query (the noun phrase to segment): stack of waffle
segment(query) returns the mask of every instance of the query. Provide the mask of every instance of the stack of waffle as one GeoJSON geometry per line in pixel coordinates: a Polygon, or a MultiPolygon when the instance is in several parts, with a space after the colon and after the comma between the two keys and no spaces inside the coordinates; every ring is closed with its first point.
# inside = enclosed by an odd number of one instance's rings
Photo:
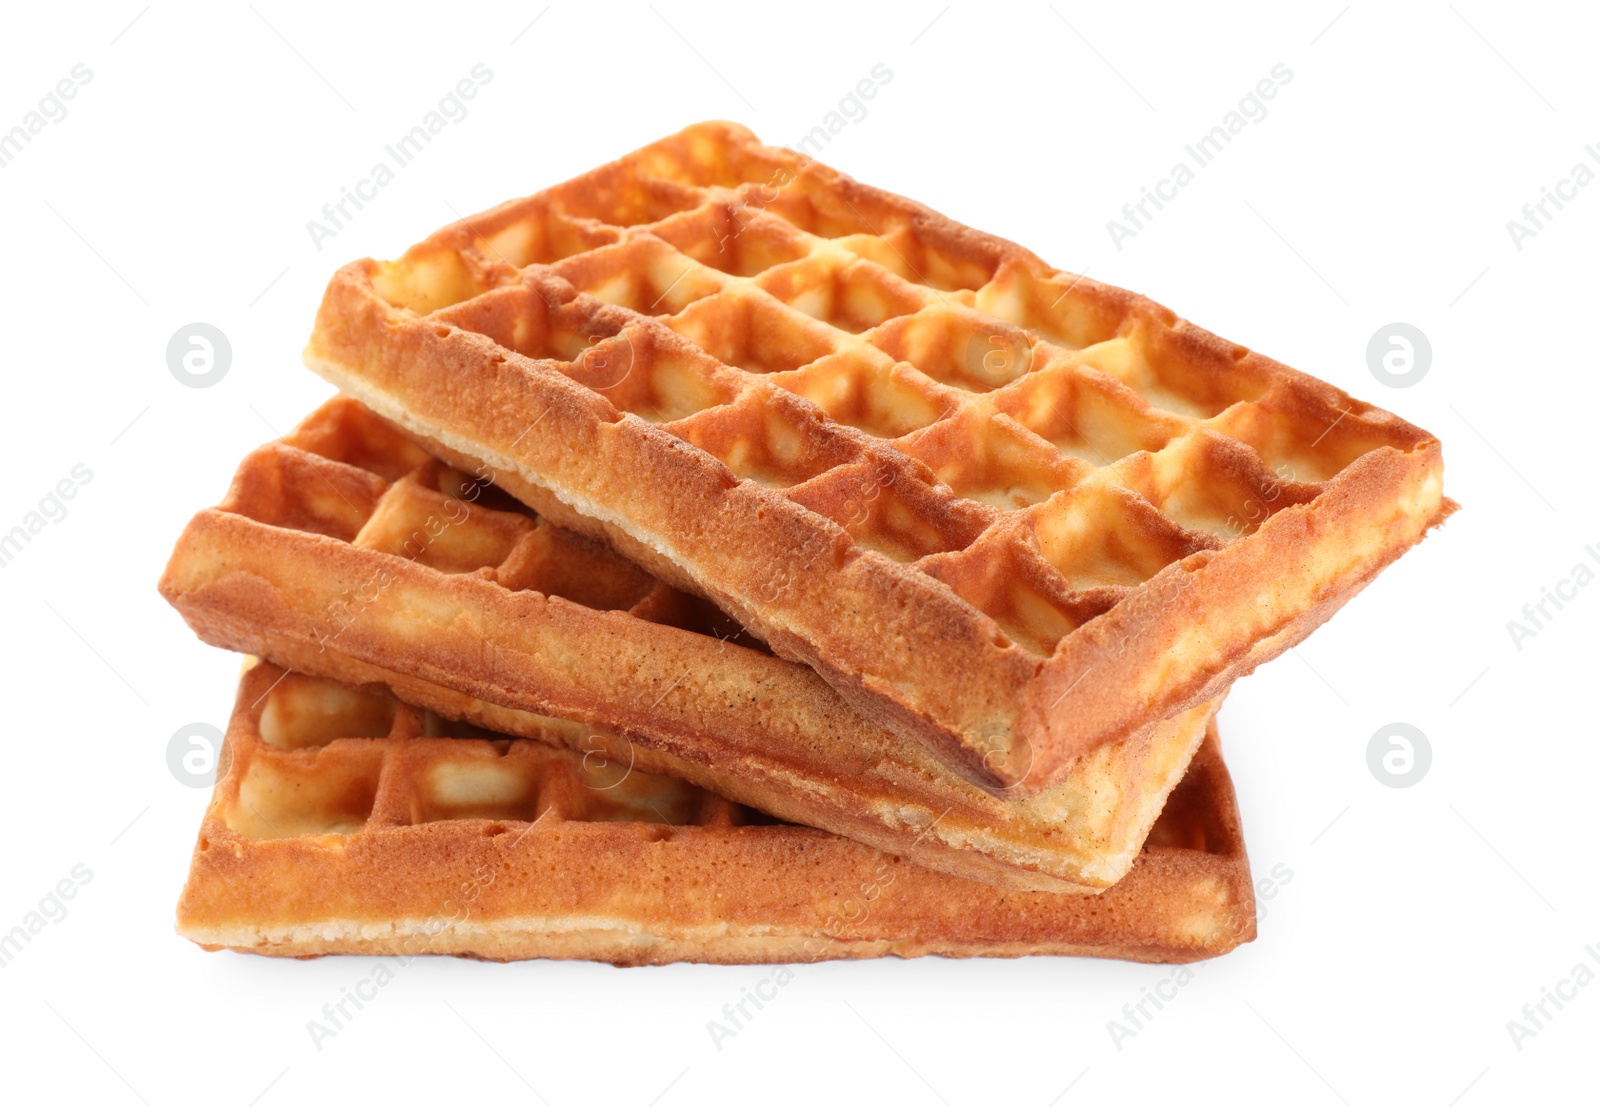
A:
{"type": "Polygon", "coordinates": [[[354,262],[331,280],[304,359],[342,391],[286,437],[247,456],[221,505],[198,514],[180,538],[160,590],[205,641],[250,655],[179,911],[179,931],[203,946],[272,954],[451,953],[493,958],[578,957],[622,963],[804,961],[853,956],[1087,954],[1151,961],[1208,959],[1255,937],[1254,904],[1239,819],[1213,720],[1229,683],[1297,642],[1448,513],[1438,442],[1401,419],[1191,325],[1146,299],[1052,269],[1028,252],[720,123],[691,128],[577,179],[444,228],[393,262],[354,262]]]}

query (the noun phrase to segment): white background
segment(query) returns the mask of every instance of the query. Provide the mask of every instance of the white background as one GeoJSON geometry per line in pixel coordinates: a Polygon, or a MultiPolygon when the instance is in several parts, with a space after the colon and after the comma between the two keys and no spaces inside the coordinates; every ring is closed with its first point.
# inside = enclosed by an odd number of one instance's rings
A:
{"type": "Polygon", "coordinates": [[[98,1107],[305,1107],[352,1101],[570,1107],[794,1106],[1447,1108],[1591,1103],[1600,988],[1590,984],[1518,1049],[1506,1025],[1581,962],[1600,975],[1593,812],[1600,584],[1587,587],[1519,650],[1506,625],[1600,544],[1594,462],[1597,182],[1517,250],[1505,225],[1600,143],[1592,13],[1538,5],[1266,5],[1204,15],[1193,5],[820,5],[501,8],[157,3],[9,6],[0,38],[0,132],[81,62],[94,77],[0,175],[0,298],[7,326],[2,533],[81,462],[94,478],[0,575],[7,726],[0,934],[14,926],[79,862],[94,878],[0,975],[0,1101],[18,1107],[76,1098],[98,1107]],[[744,1032],[715,1050],[705,1027],[760,971],[417,960],[337,1037],[315,1050],[306,1023],[372,967],[370,958],[293,962],[204,953],[172,933],[172,913],[208,792],[175,783],[164,754],[178,726],[226,721],[238,660],[196,641],[153,589],[170,546],[191,513],[219,499],[238,460],[330,393],[297,361],[325,280],[349,258],[392,255],[450,219],[553,183],[705,117],[743,120],[770,142],[795,142],[881,61],[894,77],[823,153],[824,161],[1030,246],[1055,264],[1148,293],[1191,319],[1398,412],[1442,437],[1457,515],[1302,646],[1239,684],[1222,718],[1255,874],[1293,873],[1263,904],[1260,940],[1202,968],[1143,1032],[1115,1047],[1106,1025],[1173,970],[1090,960],[877,961],[805,967],[744,1032]],[[305,226],[480,61],[494,77],[456,122],[320,252],[305,226]],[[1280,62],[1294,75],[1255,122],[1138,235],[1115,250],[1105,226],[1280,62]],[[164,361],[173,331],[200,320],[232,339],[232,368],[209,390],[179,384],[164,361]],[[1431,337],[1432,369],[1409,390],[1376,382],[1364,355],[1374,331],[1402,320],[1431,337]],[[1432,767],[1414,788],[1384,787],[1367,768],[1368,739],[1397,720],[1431,739],[1432,767]]]}

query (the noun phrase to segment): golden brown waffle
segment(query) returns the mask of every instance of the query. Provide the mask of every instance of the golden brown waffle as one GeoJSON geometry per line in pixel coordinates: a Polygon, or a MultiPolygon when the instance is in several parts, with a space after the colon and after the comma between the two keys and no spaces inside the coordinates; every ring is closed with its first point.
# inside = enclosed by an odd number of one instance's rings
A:
{"type": "MultiPolygon", "coordinates": [[[[1102,896],[1017,893],[930,871],[835,835],[780,823],[672,778],[626,771],[542,741],[471,738],[377,688],[353,689],[260,665],[247,669],[227,733],[227,761],[204,820],[178,912],[178,931],[203,946],[285,956],[444,953],[495,959],[582,958],[632,965],[682,961],[788,963],[871,956],[1078,954],[1175,963],[1213,957],[1255,937],[1254,901],[1232,788],[1214,736],[1205,744],[1128,877],[1102,896]]],[[[569,744],[587,732],[580,724],[551,722],[548,732],[569,744]]]]}
{"type": "Polygon", "coordinates": [[[1449,512],[1437,440],[1387,412],[1183,321],[1146,298],[1052,269],[1027,251],[756,139],[736,124],[701,124],[550,190],[450,225],[390,264],[365,260],[340,269],[327,290],[305,361],[458,467],[490,466],[503,487],[561,525],[599,536],[663,580],[707,597],[786,657],[809,664],[868,715],[915,738],[990,789],[1025,794],[1060,779],[1077,756],[1205,700],[1299,640],[1449,512]]]}
{"type": "Polygon", "coordinates": [[[1052,891],[1101,890],[1123,877],[1200,740],[1214,703],[1186,712],[1136,737],[1083,755],[1055,788],[1025,800],[999,799],[948,770],[920,746],[863,719],[809,669],[768,654],[710,606],[663,585],[598,544],[541,520],[502,493],[431,458],[390,424],[348,398],[331,400],[286,438],[247,456],[221,506],[198,514],[180,539],[161,583],[162,592],[205,640],[300,671],[353,684],[384,683],[409,702],[504,733],[543,737],[552,716],[589,724],[580,746],[646,772],[670,774],[784,819],[832,831],[934,868],[1009,887],[1052,891]]]}

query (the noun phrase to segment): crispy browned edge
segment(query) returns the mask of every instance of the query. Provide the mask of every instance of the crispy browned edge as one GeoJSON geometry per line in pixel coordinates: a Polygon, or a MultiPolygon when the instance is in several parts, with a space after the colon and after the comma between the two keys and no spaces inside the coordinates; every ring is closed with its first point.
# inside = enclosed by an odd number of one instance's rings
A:
{"type": "MultiPolygon", "coordinates": [[[[513,592],[471,576],[447,574],[400,557],[213,508],[197,514],[179,538],[158,589],[204,641],[347,684],[384,683],[409,702],[501,732],[540,737],[540,714],[580,721],[592,726],[588,744],[642,770],[672,775],[784,819],[832,831],[947,872],[1014,889],[1083,893],[1104,889],[1124,875],[1171,788],[1178,781],[1220,698],[1125,739],[1114,790],[1120,801],[1107,839],[1058,839],[1017,818],[1032,802],[999,799],[945,770],[915,745],[864,720],[805,667],[696,633],[531,592],[513,592]],[[377,578],[384,587],[374,604],[354,610],[342,604],[364,593],[377,578]],[[349,623],[335,629],[329,614],[349,623]]],[[[1080,794],[1100,793],[1099,773],[1086,769],[1080,794]]]]}
{"type": "MultiPolygon", "coordinates": [[[[652,823],[552,821],[546,824],[468,819],[365,829],[351,835],[255,840],[239,836],[223,820],[240,784],[232,771],[216,784],[177,910],[177,931],[204,947],[279,956],[452,954],[497,960],[576,958],[639,966],[674,962],[789,963],[860,957],[1082,955],[1150,962],[1189,962],[1216,957],[1256,937],[1255,902],[1233,789],[1213,724],[1183,783],[1169,800],[1167,823],[1204,846],[1148,845],[1126,878],[1101,895],[1017,893],[926,869],[835,835],[795,825],[673,826],[652,823]],[[477,877],[469,900],[463,884],[477,877]]],[[[231,747],[256,736],[263,697],[280,670],[262,663],[245,674],[227,734],[231,747]]]]}
{"type": "MultiPolygon", "coordinates": [[[[1313,502],[1280,511],[1253,535],[1170,566],[1109,612],[1079,628],[1037,669],[990,619],[930,577],[910,574],[886,557],[854,548],[842,527],[753,482],[740,482],[712,456],[628,414],[547,364],[499,347],[487,338],[389,306],[372,286],[378,264],[369,259],[345,266],[330,281],[305,358],[308,366],[418,436],[427,447],[456,465],[493,467],[502,486],[564,526],[599,536],[667,582],[704,594],[786,656],[814,667],[865,715],[924,743],[954,768],[996,792],[1029,795],[1054,782],[1068,759],[1203,701],[1302,639],[1357,589],[1454,510],[1441,491],[1442,459],[1437,440],[1396,417],[1349,398],[1343,392],[1189,324],[1147,298],[1079,277],[1073,290],[1153,338],[1157,356],[1180,357],[1217,372],[1233,364],[1295,382],[1320,400],[1317,414],[1350,412],[1413,449],[1376,448],[1339,473],[1313,502]],[[797,586],[765,609],[754,602],[763,585],[777,581],[797,586]],[[766,544],[728,543],[759,518],[766,544]],[[540,435],[525,437],[530,414],[540,416],[540,435]]],[[[942,250],[1000,253],[1013,265],[1056,273],[1019,246],[960,226],[924,207],[811,164],[845,189],[900,206],[942,250]]],[[[509,203],[437,232],[428,243],[488,235],[525,202],[509,203]]],[[[737,125],[707,124],[729,144],[756,143],[737,125]]]]}

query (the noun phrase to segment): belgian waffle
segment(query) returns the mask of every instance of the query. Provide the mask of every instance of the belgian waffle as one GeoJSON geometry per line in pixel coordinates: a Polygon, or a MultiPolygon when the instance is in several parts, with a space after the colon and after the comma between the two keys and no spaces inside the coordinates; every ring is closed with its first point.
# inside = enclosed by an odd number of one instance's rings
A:
{"type": "MultiPolygon", "coordinates": [[[[674,779],[618,770],[545,741],[471,737],[377,688],[351,689],[260,664],[246,668],[227,735],[225,768],[206,813],[178,912],[178,932],[202,946],[284,956],[441,953],[494,959],[581,958],[633,965],[680,961],[788,963],[872,956],[1078,954],[1178,963],[1220,955],[1255,936],[1254,902],[1232,789],[1214,734],[1208,739],[1128,877],[1102,896],[1017,893],[930,871],[832,834],[784,824],[674,779]]],[[[585,726],[551,721],[549,733],[582,737],[585,726]]]]}
{"type": "Polygon", "coordinates": [[[551,525],[485,482],[435,461],[391,424],[349,399],[336,397],[288,436],[247,456],[220,507],[199,513],[180,537],[160,589],[204,640],[294,669],[351,684],[384,683],[410,703],[507,734],[544,737],[552,717],[582,722],[585,755],[676,777],[786,820],[833,831],[933,868],[1008,887],[1057,891],[1101,890],[1123,877],[1203,735],[1213,702],[1077,759],[1059,784],[1027,800],[1001,800],[945,768],[922,747],[864,719],[806,667],[772,656],[708,604],[665,586],[595,542],[551,525]]]}
{"type": "Polygon", "coordinates": [[[506,489],[560,525],[601,537],[662,580],[710,599],[786,658],[809,664],[871,718],[915,738],[990,790],[1026,794],[1058,780],[1081,755],[1221,693],[1229,683],[1297,642],[1448,513],[1439,445],[1428,433],[1330,386],[1191,325],[1148,299],[1051,268],[1029,252],[757,139],[736,124],[697,125],[569,182],[448,226],[389,264],[366,260],[341,268],[327,290],[305,361],[458,467],[490,466],[506,489]]]}

